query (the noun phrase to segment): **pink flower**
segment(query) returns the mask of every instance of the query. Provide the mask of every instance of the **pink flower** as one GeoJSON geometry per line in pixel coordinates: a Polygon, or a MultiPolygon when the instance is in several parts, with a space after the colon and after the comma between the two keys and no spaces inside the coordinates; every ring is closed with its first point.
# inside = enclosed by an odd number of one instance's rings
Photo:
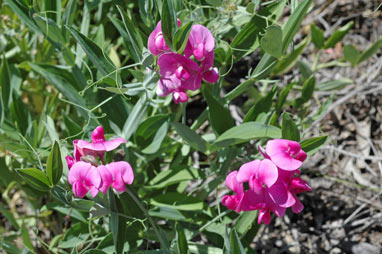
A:
{"type": "Polygon", "coordinates": [[[121,145],[122,143],[126,143],[126,140],[122,138],[117,138],[107,141],[105,139],[104,134],[104,130],[102,126],[97,126],[92,133],[91,138],[93,143],[83,140],[77,140],[76,147],[78,151],[82,153],[82,155],[91,155],[100,157],[102,161],[103,159],[104,153],[108,151],[111,151],[115,149],[121,145]]]}
{"type": "Polygon", "coordinates": [[[201,71],[200,74],[202,79],[207,82],[210,83],[215,83],[218,81],[219,77],[218,69],[215,67],[213,67],[214,61],[214,51],[212,51],[208,53],[205,58],[201,63],[201,68],[200,66],[201,71]]]}
{"type": "Polygon", "coordinates": [[[302,150],[300,144],[297,142],[284,139],[275,139],[267,142],[266,148],[266,152],[265,156],[270,158],[278,167],[284,170],[289,170],[293,171],[301,167],[302,163],[307,157],[306,153],[302,150]]]}
{"type": "MultiPolygon", "coordinates": [[[[150,52],[154,55],[158,55],[162,53],[169,52],[171,51],[168,46],[165,42],[161,28],[161,21],[159,21],[156,27],[149,36],[148,41],[148,48],[150,52]]],[[[181,23],[179,19],[178,20],[178,25],[179,27],[181,23]]]]}
{"type": "Polygon", "coordinates": [[[70,170],[72,166],[73,166],[76,161],[73,157],[69,156],[67,156],[65,157],[69,170],[70,170]]]}
{"type": "Polygon", "coordinates": [[[80,161],[75,163],[71,168],[69,172],[68,179],[69,182],[72,186],[74,195],[78,197],[83,198],[87,194],[90,188],[91,196],[95,197],[98,193],[101,182],[101,178],[96,168],[89,163],[84,162],[80,161]]]}
{"type": "Polygon", "coordinates": [[[270,187],[277,181],[278,177],[278,170],[272,161],[267,159],[263,160],[256,160],[246,163],[241,166],[237,175],[237,181],[242,183],[244,182],[248,182],[251,189],[255,191],[259,188],[262,188],[263,184],[268,187],[270,187]]]}
{"type": "Polygon", "coordinates": [[[187,90],[196,90],[200,88],[201,84],[201,78],[199,74],[200,69],[197,63],[190,59],[182,55],[174,53],[165,53],[160,56],[158,60],[158,65],[160,68],[160,72],[161,78],[158,83],[157,92],[158,96],[166,96],[171,93],[175,93],[174,98],[175,102],[185,102],[188,98],[184,91],[187,90]]]}
{"type": "Polygon", "coordinates": [[[231,210],[237,210],[237,212],[240,212],[240,204],[244,194],[244,191],[243,184],[238,182],[236,178],[238,171],[232,171],[226,178],[225,182],[227,187],[236,193],[236,195],[227,195],[223,196],[222,200],[222,204],[231,210]]]}
{"type": "Polygon", "coordinates": [[[205,60],[205,59],[209,53],[213,51],[214,47],[214,39],[212,33],[205,27],[201,25],[197,24],[196,24],[192,26],[187,44],[184,52],[187,57],[194,56],[196,60],[201,61],[205,60]]]}
{"type": "Polygon", "coordinates": [[[108,169],[112,175],[113,179],[112,186],[116,191],[120,193],[126,191],[126,184],[130,184],[129,185],[133,182],[134,178],[134,174],[130,164],[124,161],[121,161],[117,162],[113,162],[104,166],[108,169]]]}
{"type": "Polygon", "coordinates": [[[110,186],[113,184],[113,176],[109,169],[105,166],[103,165],[101,165],[96,168],[100,176],[102,181],[100,186],[99,187],[99,191],[100,191],[105,194],[110,186]]]}

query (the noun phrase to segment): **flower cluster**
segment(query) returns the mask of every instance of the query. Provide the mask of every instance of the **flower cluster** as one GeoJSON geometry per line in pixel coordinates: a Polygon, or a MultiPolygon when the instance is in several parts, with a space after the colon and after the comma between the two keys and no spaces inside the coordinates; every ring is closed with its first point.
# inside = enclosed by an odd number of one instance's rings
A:
{"type": "Polygon", "coordinates": [[[68,181],[72,186],[74,195],[78,197],[83,198],[89,191],[94,198],[98,193],[100,191],[105,194],[111,185],[117,192],[122,192],[126,191],[126,184],[131,184],[134,179],[133,171],[129,163],[124,161],[114,162],[107,164],[104,163],[104,156],[105,152],[112,151],[118,147],[123,143],[127,143],[123,138],[117,138],[106,141],[104,135],[104,130],[102,126],[98,126],[91,134],[92,143],[84,140],[73,140],[74,152],[74,157],[66,156],[66,159],[69,170],[68,181]],[[103,165],[98,165],[97,158],[101,161],[103,165]]]}
{"type": "Polygon", "coordinates": [[[271,219],[270,211],[280,217],[285,214],[286,208],[291,207],[293,212],[298,213],[302,211],[304,207],[295,194],[311,190],[311,187],[303,180],[299,177],[300,173],[299,169],[307,156],[298,142],[282,139],[269,140],[264,151],[260,146],[259,149],[264,158],[263,160],[256,160],[243,164],[238,171],[231,172],[226,178],[226,186],[237,194],[233,195],[225,195],[222,200],[222,204],[228,208],[237,212],[255,210],[259,210],[258,223],[264,222],[265,224],[269,224],[271,219]],[[248,183],[249,189],[244,190],[244,183],[248,183]]]}
{"type": "MultiPolygon", "coordinates": [[[[160,20],[155,29],[150,35],[148,39],[148,48],[153,55],[159,55],[158,62],[160,77],[157,88],[157,96],[166,96],[171,94],[175,103],[184,102],[188,101],[186,90],[196,90],[200,88],[202,80],[211,83],[218,82],[219,76],[217,68],[213,67],[214,61],[214,39],[211,32],[204,26],[197,24],[192,26],[186,46],[184,51],[184,55],[172,52],[165,41],[161,29],[161,22],[160,20]]],[[[178,26],[180,26],[180,22],[178,19],[178,26]]]]}

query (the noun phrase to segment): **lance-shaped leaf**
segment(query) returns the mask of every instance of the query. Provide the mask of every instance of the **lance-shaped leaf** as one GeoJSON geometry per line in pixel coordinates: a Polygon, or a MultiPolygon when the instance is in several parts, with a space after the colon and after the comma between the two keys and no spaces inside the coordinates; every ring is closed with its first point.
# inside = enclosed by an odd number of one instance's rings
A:
{"type": "Polygon", "coordinates": [[[17,171],[29,185],[38,190],[43,191],[49,191],[51,184],[49,181],[48,177],[40,170],[33,168],[29,168],[25,169],[18,169],[17,171]]]}
{"type": "Polygon", "coordinates": [[[46,169],[48,177],[50,181],[53,185],[56,185],[59,181],[62,175],[63,171],[63,166],[61,154],[59,145],[57,141],[56,140],[51,151],[48,158],[47,163],[46,169]]]}
{"type": "Polygon", "coordinates": [[[175,33],[177,29],[177,20],[175,7],[174,2],[174,0],[164,0],[162,5],[161,22],[161,27],[164,39],[169,48],[173,48],[173,36],[175,33]]]}
{"type": "Polygon", "coordinates": [[[185,141],[193,148],[204,153],[207,151],[207,143],[202,137],[185,125],[180,123],[173,122],[172,125],[175,129],[178,135],[185,141]]]}
{"type": "Polygon", "coordinates": [[[284,112],[282,116],[282,138],[285,139],[296,141],[300,141],[300,133],[297,126],[291,118],[287,112],[284,112]]]}
{"type": "Polygon", "coordinates": [[[354,22],[352,21],[349,22],[349,23],[335,31],[326,41],[324,45],[324,47],[325,49],[334,47],[339,41],[341,41],[348,32],[353,26],[354,22]]]}

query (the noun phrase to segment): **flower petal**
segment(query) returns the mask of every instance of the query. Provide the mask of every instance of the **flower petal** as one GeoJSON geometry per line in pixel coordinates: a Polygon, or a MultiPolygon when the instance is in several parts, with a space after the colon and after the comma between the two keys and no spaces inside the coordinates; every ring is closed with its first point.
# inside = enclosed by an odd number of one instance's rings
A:
{"type": "Polygon", "coordinates": [[[237,181],[240,182],[248,182],[252,175],[258,176],[257,175],[258,169],[260,164],[260,160],[255,160],[244,164],[240,167],[239,171],[237,174],[237,181]]]}
{"type": "Polygon", "coordinates": [[[268,187],[270,187],[277,181],[278,177],[278,170],[276,166],[271,160],[265,159],[261,161],[260,164],[258,168],[258,179],[262,182],[268,187]]]}
{"type": "Polygon", "coordinates": [[[270,197],[275,204],[282,207],[290,207],[294,205],[295,204],[295,200],[292,194],[285,186],[284,184],[276,184],[269,188],[268,187],[268,192],[270,197]]]}

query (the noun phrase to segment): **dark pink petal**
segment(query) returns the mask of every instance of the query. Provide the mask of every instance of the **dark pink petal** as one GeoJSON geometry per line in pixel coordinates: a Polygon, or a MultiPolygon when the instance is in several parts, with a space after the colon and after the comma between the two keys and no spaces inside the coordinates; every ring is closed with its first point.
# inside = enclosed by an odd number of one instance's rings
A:
{"type": "Polygon", "coordinates": [[[258,220],[258,224],[262,224],[260,223],[263,222],[268,225],[269,224],[271,220],[271,216],[269,210],[265,209],[261,209],[260,211],[259,209],[258,220]]]}
{"type": "Polygon", "coordinates": [[[188,98],[187,93],[186,93],[183,91],[174,91],[172,95],[173,99],[173,100],[177,105],[179,102],[184,103],[188,101],[188,98]]]}
{"type": "Polygon", "coordinates": [[[204,80],[209,83],[216,83],[218,81],[219,77],[218,69],[216,67],[214,68],[210,69],[212,70],[206,71],[203,75],[203,80],[204,80]]]}
{"type": "Polygon", "coordinates": [[[170,51],[170,50],[166,43],[165,42],[162,32],[161,27],[161,21],[159,21],[155,29],[153,30],[148,39],[148,48],[151,53],[155,55],[158,55],[162,53],[170,51]]]}
{"type": "Polygon", "coordinates": [[[101,143],[105,142],[104,131],[103,127],[101,126],[99,126],[95,128],[92,133],[91,138],[93,143],[101,143]]]}
{"type": "Polygon", "coordinates": [[[305,181],[300,178],[296,177],[292,179],[291,180],[289,183],[289,190],[296,194],[308,191],[311,191],[312,189],[305,181]]]}
{"type": "Polygon", "coordinates": [[[292,207],[292,211],[297,214],[301,212],[304,208],[303,204],[297,199],[297,197],[295,198],[296,202],[292,207]]]}
{"type": "Polygon", "coordinates": [[[70,170],[72,166],[73,166],[76,161],[73,157],[69,156],[67,156],[65,157],[67,164],[67,165],[69,169],[70,170]]]}
{"type": "Polygon", "coordinates": [[[256,175],[252,175],[249,181],[249,186],[252,191],[257,194],[260,194],[263,190],[264,188],[261,181],[254,176],[256,175]]]}
{"type": "Polygon", "coordinates": [[[260,160],[255,160],[244,164],[240,167],[239,171],[237,174],[237,181],[240,182],[248,182],[251,177],[251,176],[255,175],[257,177],[258,168],[260,164],[260,160]]]}
{"type": "Polygon", "coordinates": [[[98,194],[101,183],[102,182],[101,177],[96,167],[92,166],[88,171],[88,172],[84,180],[86,185],[88,186],[91,192],[92,197],[94,197],[98,194]]]}
{"type": "Polygon", "coordinates": [[[307,159],[307,154],[302,150],[300,150],[295,158],[297,160],[301,161],[301,162],[305,161],[306,157],[307,159]]]}
{"type": "Polygon", "coordinates": [[[258,170],[258,179],[268,187],[270,187],[277,181],[278,177],[278,170],[276,166],[271,160],[265,159],[261,161],[258,170]]]}
{"type": "Polygon", "coordinates": [[[87,194],[88,190],[88,188],[81,182],[75,182],[72,187],[73,192],[76,197],[82,198],[87,194]]]}
{"type": "Polygon", "coordinates": [[[285,184],[276,184],[269,188],[268,187],[268,191],[269,195],[274,203],[279,206],[284,207],[290,207],[294,205],[295,204],[295,200],[292,194],[284,185],[285,184]]]}
{"type": "Polygon", "coordinates": [[[236,209],[237,212],[244,211],[248,211],[260,209],[265,207],[266,205],[264,201],[264,189],[258,193],[256,193],[250,190],[246,191],[243,195],[236,209]]]}
{"type": "Polygon", "coordinates": [[[236,197],[236,195],[225,195],[224,197],[223,195],[222,201],[221,201],[223,205],[227,207],[228,209],[232,210],[236,210],[236,208],[238,203],[236,197]]]}
{"type": "Polygon", "coordinates": [[[74,150],[73,153],[75,161],[80,161],[80,159],[84,154],[81,148],[77,146],[79,141],[84,141],[82,140],[74,140],[73,143],[74,150]]]}
{"type": "Polygon", "coordinates": [[[271,158],[267,155],[265,150],[259,145],[258,148],[258,150],[262,156],[266,159],[270,159],[271,158]]]}

